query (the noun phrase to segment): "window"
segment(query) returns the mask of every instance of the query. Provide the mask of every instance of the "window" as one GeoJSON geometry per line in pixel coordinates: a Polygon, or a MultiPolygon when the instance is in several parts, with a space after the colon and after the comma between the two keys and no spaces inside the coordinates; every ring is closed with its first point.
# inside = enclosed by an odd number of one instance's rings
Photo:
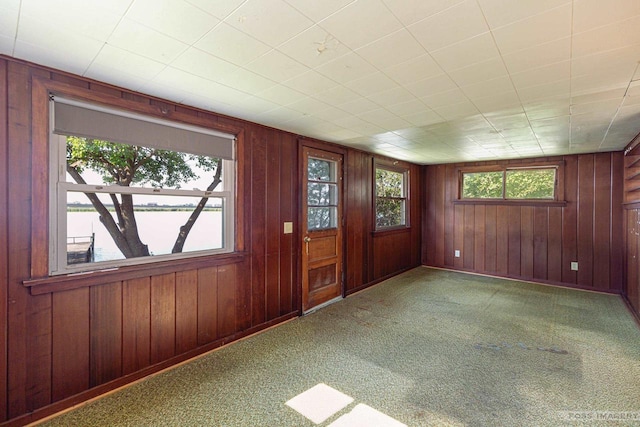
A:
{"type": "Polygon", "coordinates": [[[517,200],[557,200],[558,166],[531,166],[533,167],[505,168],[500,170],[468,171],[461,171],[461,199],[494,199],[517,200]]]}
{"type": "Polygon", "coordinates": [[[403,227],[408,225],[408,208],[407,210],[408,192],[407,186],[408,178],[408,169],[377,163],[375,169],[375,217],[377,230],[398,227],[403,227]]]}
{"type": "Polygon", "coordinates": [[[307,218],[308,230],[324,230],[337,228],[338,224],[337,220],[338,216],[338,204],[339,198],[338,194],[337,163],[334,161],[310,157],[308,158],[307,181],[307,218]]]}
{"type": "Polygon", "coordinates": [[[49,260],[50,274],[57,274],[108,268],[126,265],[181,257],[230,252],[234,250],[234,136],[211,130],[106,108],[56,97],[51,101],[50,168],[50,235],[49,260]]]}

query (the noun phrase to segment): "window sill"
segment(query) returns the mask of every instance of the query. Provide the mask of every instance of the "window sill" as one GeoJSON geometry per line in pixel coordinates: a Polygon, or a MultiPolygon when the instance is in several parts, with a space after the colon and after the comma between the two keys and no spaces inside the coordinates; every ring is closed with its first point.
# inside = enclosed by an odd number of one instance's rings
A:
{"type": "Polygon", "coordinates": [[[411,227],[409,226],[403,226],[399,227],[391,228],[388,229],[376,230],[372,232],[371,233],[374,238],[378,237],[409,232],[411,231],[411,227]]]}
{"type": "Polygon", "coordinates": [[[31,294],[35,295],[68,290],[114,282],[170,273],[214,266],[238,263],[244,261],[246,254],[242,252],[235,252],[226,254],[198,257],[144,264],[84,272],[33,279],[23,280],[23,285],[29,289],[31,294]]]}
{"type": "Polygon", "coordinates": [[[493,199],[473,199],[463,200],[457,199],[453,200],[453,204],[468,205],[496,205],[519,206],[533,206],[556,207],[564,207],[568,204],[566,201],[548,200],[515,200],[493,199]]]}

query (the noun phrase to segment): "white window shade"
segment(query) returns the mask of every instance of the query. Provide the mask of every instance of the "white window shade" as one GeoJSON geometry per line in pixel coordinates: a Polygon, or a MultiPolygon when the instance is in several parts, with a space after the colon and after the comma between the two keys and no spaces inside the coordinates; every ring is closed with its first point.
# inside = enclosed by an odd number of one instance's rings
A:
{"type": "Polygon", "coordinates": [[[54,134],[84,137],[134,145],[150,147],[231,160],[234,156],[234,136],[207,129],[116,110],[101,107],[55,97],[53,101],[54,107],[54,134]]]}

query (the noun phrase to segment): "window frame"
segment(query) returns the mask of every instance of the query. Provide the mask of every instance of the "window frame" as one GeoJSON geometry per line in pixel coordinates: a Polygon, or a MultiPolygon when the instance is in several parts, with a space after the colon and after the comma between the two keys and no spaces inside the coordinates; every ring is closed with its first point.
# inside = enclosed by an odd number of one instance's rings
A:
{"type": "Polygon", "coordinates": [[[522,163],[512,163],[491,165],[475,166],[466,166],[457,168],[457,194],[454,203],[473,204],[505,204],[528,205],[566,205],[564,190],[564,161],[540,161],[542,162],[522,163]],[[508,171],[521,170],[534,170],[537,169],[555,169],[555,173],[554,194],[553,198],[506,198],[506,176],[508,171]],[[470,173],[481,173],[484,172],[502,172],[502,197],[498,198],[467,198],[463,197],[463,191],[464,175],[470,173]]]}
{"type": "Polygon", "coordinates": [[[373,205],[372,209],[373,213],[373,224],[374,232],[381,232],[406,229],[410,228],[410,206],[411,202],[410,197],[410,167],[401,165],[399,161],[390,161],[378,159],[374,159],[372,179],[373,183],[373,205]],[[385,199],[400,200],[404,201],[404,224],[388,226],[378,226],[377,217],[377,203],[378,199],[385,199]],[[377,192],[377,184],[376,173],[378,169],[381,169],[402,174],[403,178],[403,197],[378,197],[377,192]]]}
{"type": "Polygon", "coordinates": [[[22,282],[34,295],[62,289],[73,289],[80,286],[89,286],[112,277],[137,277],[153,271],[181,271],[204,266],[241,262],[245,257],[244,225],[246,221],[244,211],[244,198],[238,189],[244,189],[245,175],[241,160],[244,156],[244,128],[225,122],[219,122],[214,114],[189,107],[184,107],[145,96],[128,96],[127,90],[107,91],[72,85],[40,76],[34,76],[32,80],[32,113],[30,122],[32,130],[31,159],[31,181],[32,203],[31,230],[31,275],[22,282]],[[153,117],[159,120],[166,120],[189,126],[195,126],[229,134],[235,136],[235,175],[232,198],[234,213],[232,220],[233,226],[233,246],[225,253],[189,253],[185,256],[147,257],[150,261],[110,268],[97,267],[84,272],[50,275],[49,249],[50,245],[49,212],[55,207],[50,205],[49,158],[51,146],[49,141],[50,125],[49,99],[52,94],[81,102],[98,104],[105,107],[153,117]]]}

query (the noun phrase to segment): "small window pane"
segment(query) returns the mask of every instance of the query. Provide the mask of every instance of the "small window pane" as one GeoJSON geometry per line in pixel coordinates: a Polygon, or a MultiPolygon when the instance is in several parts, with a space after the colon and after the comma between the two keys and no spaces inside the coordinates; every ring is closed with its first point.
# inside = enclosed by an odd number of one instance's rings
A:
{"type": "Polygon", "coordinates": [[[308,230],[320,230],[337,228],[337,207],[308,207],[308,216],[307,220],[308,226],[308,230]]]}
{"type": "Polygon", "coordinates": [[[404,173],[378,168],[376,171],[376,193],[377,197],[404,197],[404,173]]]}
{"type": "Polygon", "coordinates": [[[546,169],[536,169],[508,170],[506,173],[506,197],[509,199],[554,199],[555,177],[556,168],[548,168],[546,169]]]}
{"type": "Polygon", "coordinates": [[[308,180],[313,181],[326,181],[335,182],[334,166],[334,162],[318,159],[312,158],[308,158],[308,180]]]}
{"type": "Polygon", "coordinates": [[[496,172],[488,172],[466,173],[463,174],[462,198],[503,198],[503,174],[501,170],[496,172]]]}
{"type": "Polygon", "coordinates": [[[308,182],[308,197],[307,204],[310,206],[324,206],[337,205],[337,186],[334,184],[327,184],[308,182]]]}
{"type": "Polygon", "coordinates": [[[391,227],[405,225],[405,200],[401,199],[392,199],[378,198],[376,201],[376,225],[378,228],[383,227],[391,227]]]}

